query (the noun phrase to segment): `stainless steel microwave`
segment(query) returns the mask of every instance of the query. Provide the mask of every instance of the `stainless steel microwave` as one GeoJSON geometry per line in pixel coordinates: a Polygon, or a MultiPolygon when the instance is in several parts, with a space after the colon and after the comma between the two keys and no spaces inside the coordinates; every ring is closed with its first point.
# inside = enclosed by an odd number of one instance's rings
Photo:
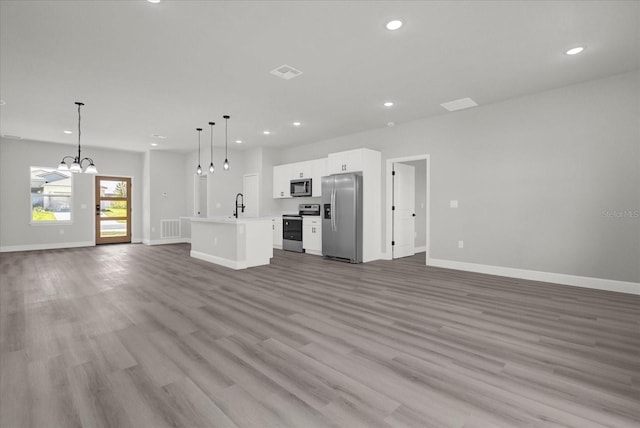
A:
{"type": "Polygon", "coordinates": [[[306,179],[299,179],[291,180],[290,185],[290,195],[293,197],[312,197],[312,179],[308,178],[306,179]]]}

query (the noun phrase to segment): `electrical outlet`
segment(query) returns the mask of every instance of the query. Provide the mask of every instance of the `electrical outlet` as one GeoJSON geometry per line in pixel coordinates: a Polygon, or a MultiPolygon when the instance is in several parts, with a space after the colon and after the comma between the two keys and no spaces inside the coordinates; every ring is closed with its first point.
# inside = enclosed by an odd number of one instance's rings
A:
{"type": "Polygon", "coordinates": [[[59,232],[60,235],[64,235],[65,232],[64,229],[60,229],[59,232]]]}
{"type": "Polygon", "coordinates": [[[87,207],[87,205],[85,204],[81,204],[80,208],[82,209],[86,209],[87,207]]]}
{"type": "Polygon", "coordinates": [[[450,207],[453,208],[458,208],[458,200],[451,200],[450,203],[450,207]]]}
{"type": "Polygon", "coordinates": [[[461,240],[459,240],[458,243],[458,248],[462,249],[463,247],[464,249],[464,242],[461,240]]]}
{"type": "Polygon", "coordinates": [[[151,227],[151,232],[155,232],[155,227],[151,227]]]}

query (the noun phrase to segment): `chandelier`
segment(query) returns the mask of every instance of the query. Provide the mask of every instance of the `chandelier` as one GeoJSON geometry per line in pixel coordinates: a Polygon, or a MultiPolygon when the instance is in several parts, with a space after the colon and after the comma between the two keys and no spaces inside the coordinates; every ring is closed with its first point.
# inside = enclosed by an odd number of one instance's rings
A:
{"type": "Polygon", "coordinates": [[[78,102],[74,102],[78,107],[78,152],[77,156],[64,156],[58,167],[58,170],[63,171],[70,171],[74,173],[78,173],[82,172],[83,164],[89,163],[83,172],[93,174],[99,173],[92,159],[88,157],[81,158],[81,119],[80,110],[84,103],[78,102]],[[67,163],[67,159],[72,160],[73,161],[70,167],[67,163]]]}

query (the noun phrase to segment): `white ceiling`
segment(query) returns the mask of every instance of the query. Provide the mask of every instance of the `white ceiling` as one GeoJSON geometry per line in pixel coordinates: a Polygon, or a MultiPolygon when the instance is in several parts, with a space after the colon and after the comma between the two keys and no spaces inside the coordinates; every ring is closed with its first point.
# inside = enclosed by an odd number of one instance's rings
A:
{"type": "Polygon", "coordinates": [[[77,115],[75,101],[85,102],[82,112],[82,145],[141,151],[149,150],[154,134],[166,135],[157,148],[185,151],[197,148],[197,127],[203,127],[203,144],[209,144],[209,121],[215,121],[214,145],[224,145],[224,114],[229,114],[229,144],[236,148],[301,144],[420,118],[448,113],[439,104],[468,96],[483,105],[539,91],[636,69],[640,66],[640,2],[632,1],[455,2],[451,1],[205,1],[165,0],[158,4],[139,1],[4,1],[0,1],[0,98],[7,103],[1,107],[1,133],[36,140],[70,143],[77,142],[77,115]],[[289,81],[272,76],[269,71],[285,63],[305,73],[289,81]],[[400,17],[406,25],[394,33],[385,29],[386,21],[400,17]],[[570,57],[564,51],[579,44],[587,47],[584,53],[570,57]],[[390,99],[397,104],[389,110],[381,104],[390,99]],[[302,121],[302,127],[293,128],[292,121],[302,121]],[[268,137],[262,134],[264,128],[273,131],[268,137]],[[231,143],[238,138],[245,142],[241,145],[231,143]]]}

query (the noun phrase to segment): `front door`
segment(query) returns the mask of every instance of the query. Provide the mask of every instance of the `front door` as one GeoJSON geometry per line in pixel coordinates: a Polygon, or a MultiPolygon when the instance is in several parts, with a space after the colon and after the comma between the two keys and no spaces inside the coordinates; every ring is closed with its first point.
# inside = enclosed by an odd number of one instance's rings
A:
{"type": "Polygon", "coordinates": [[[96,176],[95,179],[96,232],[96,244],[119,243],[131,243],[131,178],[119,177],[96,176]]]}

